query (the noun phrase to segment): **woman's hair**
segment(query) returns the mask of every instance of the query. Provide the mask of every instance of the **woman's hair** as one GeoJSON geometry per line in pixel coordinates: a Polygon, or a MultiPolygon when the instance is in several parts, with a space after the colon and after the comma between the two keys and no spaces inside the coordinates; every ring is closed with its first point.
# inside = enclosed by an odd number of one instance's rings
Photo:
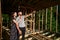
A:
{"type": "Polygon", "coordinates": [[[12,17],[14,16],[15,12],[13,12],[11,13],[12,17]]]}
{"type": "Polygon", "coordinates": [[[11,15],[12,20],[14,17],[15,12],[12,12],[11,15]]]}

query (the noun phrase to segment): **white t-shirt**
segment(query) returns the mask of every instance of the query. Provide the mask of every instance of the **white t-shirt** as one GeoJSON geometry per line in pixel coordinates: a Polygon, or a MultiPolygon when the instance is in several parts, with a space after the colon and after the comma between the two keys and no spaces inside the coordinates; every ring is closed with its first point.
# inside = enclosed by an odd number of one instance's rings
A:
{"type": "Polygon", "coordinates": [[[18,21],[18,26],[21,27],[25,27],[24,15],[23,17],[22,15],[20,20],[20,18],[19,15],[16,19],[17,23],[18,21]]]}

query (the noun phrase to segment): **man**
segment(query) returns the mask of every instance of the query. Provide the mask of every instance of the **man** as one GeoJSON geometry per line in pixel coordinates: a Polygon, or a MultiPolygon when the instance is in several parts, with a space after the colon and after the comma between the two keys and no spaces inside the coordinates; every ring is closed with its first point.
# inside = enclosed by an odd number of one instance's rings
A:
{"type": "Polygon", "coordinates": [[[22,34],[22,40],[24,40],[25,32],[26,28],[25,30],[25,25],[24,21],[25,23],[24,19],[29,16],[33,15],[32,14],[24,15],[26,16],[22,15],[22,12],[18,12],[18,16],[16,20],[18,23],[18,25],[20,29],[19,33],[22,34]]]}

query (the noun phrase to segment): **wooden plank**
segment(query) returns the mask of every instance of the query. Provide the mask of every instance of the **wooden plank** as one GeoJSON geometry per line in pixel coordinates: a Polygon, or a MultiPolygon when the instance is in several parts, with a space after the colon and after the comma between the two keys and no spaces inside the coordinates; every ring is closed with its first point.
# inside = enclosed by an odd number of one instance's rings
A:
{"type": "Polygon", "coordinates": [[[30,21],[31,28],[30,26],[31,33],[33,31],[32,26],[33,21],[32,18],[33,20],[32,16],[34,15],[31,15],[31,23],[30,21]]]}
{"type": "Polygon", "coordinates": [[[38,28],[40,33],[40,9],[39,11],[39,27],[38,28]]]}
{"type": "Polygon", "coordinates": [[[60,40],[60,37],[56,39],[56,40],[60,40]]]}
{"type": "Polygon", "coordinates": [[[47,30],[47,16],[48,9],[46,7],[46,23],[45,27],[46,27],[45,29],[47,30]]]}
{"type": "Polygon", "coordinates": [[[46,35],[50,33],[51,32],[45,32],[47,33],[43,33],[42,35],[46,35]]]}
{"type": "MultiPolygon", "coordinates": [[[[26,33],[28,32],[27,29],[28,31],[27,24],[27,19],[28,21],[27,17],[25,21],[26,27],[26,33]]],[[[25,15],[27,15],[27,11],[26,9],[25,15]]]]}
{"type": "Polygon", "coordinates": [[[33,18],[34,16],[33,21],[33,32],[35,32],[35,13],[33,13],[33,18]]]}
{"type": "Polygon", "coordinates": [[[42,32],[43,30],[43,24],[44,12],[44,8],[42,11],[42,32]]]}
{"type": "Polygon", "coordinates": [[[2,36],[2,21],[1,10],[1,0],[0,1],[0,40],[1,40],[2,36]]]}
{"type": "Polygon", "coordinates": [[[46,36],[50,38],[56,35],[54,34],[52,34],[48,36],[46,36]]]}
{"type": "Polygon", "coordinates": [[[56,7],[56,32],[58,32],[58,4],[56,7]]]}
{"type": "Polygon", "coordinates": [[[28,19],[25,21],[34,22],[32,20],[28,20],[28,19]]]}
{"type": "Polygon", "coordinates": [[[38,40],[40,39],[35,35],[31,35],[32,37],[38,40]]]}
{"type": "Polygon", "coordinates": [[[41,34],[37,34],[40,36],[48,40],[52,40],[52,39],[41,34]]]}
{"type": "Polygon", "coordinates": [[[50,19],[50,31],[52,31],[52,6],[51,8],[50,19]]]}
{"type": "MultiPolygon", "coordinates": [[[[35,32],[33,33],[25,34],[25,38],[30,37],[28,36],[32,36],[38,34],[39,34],[39,32],[35,32]]],[[[18,38],[21,39],[23,37],[21,36],[18,38]]]]}

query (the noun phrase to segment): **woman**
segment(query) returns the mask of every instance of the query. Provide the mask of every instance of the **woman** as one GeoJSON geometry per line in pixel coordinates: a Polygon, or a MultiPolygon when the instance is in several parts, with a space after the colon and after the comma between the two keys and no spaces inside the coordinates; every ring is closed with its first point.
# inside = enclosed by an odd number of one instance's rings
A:
{"type": "Polygon", "coordinates": [[[16,22],[16,18],[17,14],[18,13],[14,12],[12,14],[12,20],[11,31],[10,36],[10,40],[19,40],[18,36],[18,32],[21,33],[20,29],[19,31],[18,23],[16,22]]]}

